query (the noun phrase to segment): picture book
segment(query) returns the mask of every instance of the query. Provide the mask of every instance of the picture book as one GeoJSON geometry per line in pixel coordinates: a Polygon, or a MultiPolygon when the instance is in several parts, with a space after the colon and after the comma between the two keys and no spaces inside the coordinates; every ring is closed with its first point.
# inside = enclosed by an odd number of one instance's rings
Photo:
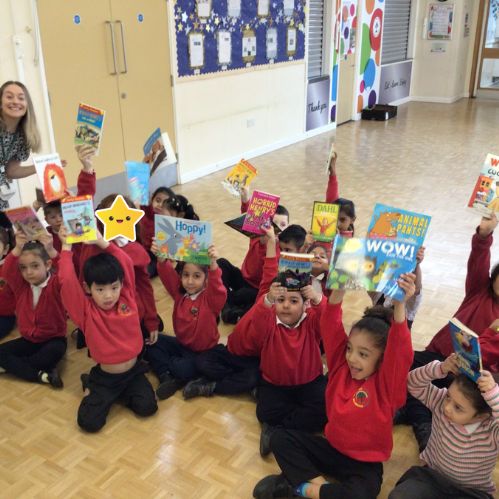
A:
{"type": "Polygon", "coordinates": [[[129,195],[131,199],[135,204],[146,205],[149,203],[149,185],[150,169],[148,163],[143,163],[130,161],[126,161],[125,164],[129,195]]]}
{"type": "Polygon", "coordinates": [[[277,278],[280,284],[291,291],[297,291],[311,283],[311,276],[313,256],[312,254],[302,254],[281,252],[278,265],[278,276],[277,278]]]}
{"type": "Polygon", "coordinates": [[[171,142],[167,133],[162,133],[160,128],[156,128],[148,138],[143,147],[144,158],[143,162],[148,164],[150,169],[150,175],[152,176],[158,169],[176,162],[176,157],[171,142]]]}
{"type": "Polygon", "coordinates": [[[327,283],[328,289],[345,289],[349,290],[362,289],[380,292],[396,300],[401,300],[405,294],[398,285],[397,281],[401,274],[414,271],[416,264],[417,245],[407,241],[360,238],[347,238],[340,236],[336,236],[333,247],[330,268],[327,283]]]}
{"type": "MultiPolygon", "coordinates": [[[[260,237],[260,235],[248,231],[243,229],[243,225],[246,217],[246,213],[245,213],[233,219],[229,220],[224,223],[238,232],[250,238],[260,237]]],[[[281,231],[281,230],[277,225],[272,222],[272,226],[274,227],[274,231],[277,236],[281,231]]]]}
{"type": "Polygon", "coordinates": [[[212,226],[210,222],[188,220],[174,217],[159,215],[155,214],[155,236],[159,250],[158,256],[169,259],[205,265],[210,265],[210,258],[208,255],[208,249],[212,241],[212,226]]]}
{"type": "Polygon", "coordinates": [[[40,155],[33,155],[33,159],[36,171],[42,187],[43,197],[47,203],[60,199],[68,195],[66,180],[61,161],[59,156],[56,152],[52,154],[40,155]]]}
{"type": "Polygon", "coordinates": [[[29,240],[34,240],[45,234],[47,232],[38,218],[34,209],[30,206],[22,206],[22,207],[6,210],[5,213],[17,232],[18,230],[24,233],[29,240]]]}
{"type": "Polygon", "coordinates": [[[242,158],[238,165],[237,163],[222,182],[222,185],[233,195],[238,197],[242,188],[248,187],[257,174],[257,169],[247,161],[242,158]]]}
{"type": "Polygon", "coordinates": [[[97,227],[94,212],[93,201],[92,196],[87,195],[72,197],[66,197],[61,203],[63,222],[67,230],[67,242],[70,244],[80,243],[86,241],[97,241],[97,227]]]}
{"type": "Polygon", "coordinates": [[[452,318],[449,322],[449,326],[453,347],[456,354],[460,371],[476,382],[480,376],[480,372],[483,368],[479,340],[478,335],[463,324],[457,318],[452,318]]]}
{"type": "Polygon", "coordinates": [[[467,206],[472,208],[483,216],[490,217],[495,212],[499,212],[499,156],[488,153],[477,180],[471,197],[467,206]]]}
{"type": "Polygon", "coordinates": [[[420,246],[422,246],[428,230],[431,219],[431,216],[405,210],[377,203],[374,208],[373,214],[367,232],[367,238],[406,240],[420,246]]]}
{"type": "Polygon", "coordinates": [[[77,119],[75,134],[75,146],[77,147],[86,144],[95,148],[95,155],[98,155],[101,143],[105,111],[82,103],[80,103],[78,108],[77,119]]]}
{"type": "Polygon", "coordinates": [[[312,235],[315,241],[324,242],[331,242],[334,238],[336,234],[339,209],[339,205],[317,201],[314,201],[311,228],[312,235]]]}
{"type": "Polygon", "coordinates": [[[260,191],[255,190],[253,193],[249,203],[244,223],[242,228],[247,231],[252,232],[258,235],[263,235],[264,231],[260,228],[263,226],[270,226],[278,205],[280,197],[275,195],[260,191]]]}

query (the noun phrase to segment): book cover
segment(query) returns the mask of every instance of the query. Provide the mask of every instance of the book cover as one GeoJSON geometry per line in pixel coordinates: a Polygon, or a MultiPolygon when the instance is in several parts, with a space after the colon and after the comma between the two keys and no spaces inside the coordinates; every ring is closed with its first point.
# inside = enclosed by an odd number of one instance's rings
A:
{"type": "Polygon", "coordinates": [[[331,242],[334,238],[336,234],[339,209],[339,205],[317,201],[314,201],[311,227],[311,231],[315,241],[324,242],[331,242]]]}
{"type": "Polygon", "coordinates": [[[298,291],[305,286],[309,285],[311,281],[312,263],[314,256],[311,254],[302,254],[281,252],[278,265],[278,274],[277,278],[280,284],[285,287],[290,291],[298,291]]]}
{"type": "Polygon", "coordinates": [[[208,248],[212,242],[212,226],[210,222],[188,220],[174,217],[159,215],[155,214],[155,236],[159,251],[158,256],[169,259],[199,264],[200,265],[210,265],[210,260],[208,253],[208,248]]]}
{"type": "Polygon", "coordinates": [[[416,265],[416,257],[418,246],[408,241],[374,239],[362,238],[347,238],[337,235],[333,247],[330,268],[327,283],[328,289],[345,289],[349,290],[362,289],[380,292],[396,300],[401,300],[404,296],[403,290],[398,286],[397,281],[401,274],[413,271],[416,265]]]}
{"type": "Polygon", "coordinates": [[[162,133],[160,128],[156,128],[148,138],[143,146],[144,158],[143,162],[149,164],[150,176],[151,176],[159,169],[172,164],[176,163],[176,157],[171,142],[167,133],[162,133]]]}
{"type": "Polygon", "coordinates": [[[247,161],[242,158],[238,164],[237,163],[222,182],[222,185],[233,195],[239,197],[242,188],[248,187],[257,174],[257,169],[247,161]]]}
{"type": "Polygon", "coordinates": [[[34,240],[47,233],[43,225],[38,218],[34,209],[30,206],[22,206],[22,207],[6,210],[5,213],[14,227],[16,231],[22,231],[29,240],[34,240]]]}
{"type": "Polygon", "coordinates": [[[449,322],[449,328],[454,350],[457,355],[459,368],[460,371],[476,382],[480,376],[480,372],[483,368],[479,340],[478,335],[463,324],[457,318],[452,318],[449,322]]]}
{"type": "Polygon", "coordinates": [[[67,197],[61,203],[63,222],[67,230],[67,242],[70,244],[80,243],[86,241],[97,241],[97,227],[94,213],[93,200],[91,195],[84,195],[83,196],[67,197]]]}
{"type": "Polygon", "coordinates": [[[43,197],[47,203],[60,199],[68,195],[67,185],[61,161],[59,156],[56,152],[51,154],[41,155],[33,155],[33,159],[36,171],[42,187],[43,197]]]}
{"type": "Polygon", "coordinates": [[[75,134],[75,146],[80,146],[86,144],[95,148],[95,155],[98,155],[101,143],[105,111],[82,103],[80,103],[78,108],[77,119],[75,134]]]}
{"type": "Polygon", "coordinates": [[[259,235],[265,235],[261,227],[270,224],[275,213],[279,202],[280,197],[275,195],[260,191],[255,190],[249,202],[248,208],[242,229],[259,235]]]}
{"type": "Polygon", "coordinates": [[[489,153],[486,158],[474,187],[471,197],[468,203],[468,207],[472,208],[483,216],[490,217],[495,212],[499,211],[499,156],[494,155],[489,153]]]}
{"type": "MultiPolygon", "coordinates": [[[[245,213],[233,219],[224,222],[225,224],[238,232],[250,238],[260,237],[260,235],[248,231],[243,229],[244,222],[246,217],[246,213],[245,213]]],[[[272,221],[272,225],[274,229],[275,234],[277,235],[282,232],[280,228],[272,221]]]]}
{"type": "Polygon", "coordinates": [[[150,169],[148,164],[139,162],[125,161],[125,167],[129,194],[130,198],[135,204],[146,205],[149,203],[149,187],[150,169]]]}

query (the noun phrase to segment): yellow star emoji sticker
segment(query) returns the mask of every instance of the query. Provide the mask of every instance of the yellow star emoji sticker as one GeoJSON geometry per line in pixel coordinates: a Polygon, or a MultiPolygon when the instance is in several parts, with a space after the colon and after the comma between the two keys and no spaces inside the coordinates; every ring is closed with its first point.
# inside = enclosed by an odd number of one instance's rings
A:
{"type": "Polygon", "coordinates": [[[95,213],[96,217],[104,224],[104,234],[103,236],[106,241],[110,241],[120,236],[125,238],[132,242],[136,240],[136,233],[135,226],[144,215],[144,211],[130,208],[125,201],[122,195],[118,195],[114,201],[110,208],[97,210],[95,213]]]}

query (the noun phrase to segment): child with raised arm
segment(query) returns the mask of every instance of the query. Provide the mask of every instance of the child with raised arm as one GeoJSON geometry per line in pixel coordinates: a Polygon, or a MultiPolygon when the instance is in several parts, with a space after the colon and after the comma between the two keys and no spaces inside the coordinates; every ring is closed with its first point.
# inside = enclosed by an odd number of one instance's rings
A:
{"type": "Polygon", "coordinates": [[[27,381],[49,384],[55,388],[62,388],[63,384],[56,367],[66,351],[66,316],[61,298],[61,288],[56,275],[52,272],[57,254],[53,247],[51,235],[47,234],[38,241],[28,241],[25,235],[20,232],[16,234],[16,245],[3,264],[3,275],[15,296],[17,322],[21,337],[4,343],[0,345],[0,372],[7,372],[27,381]]]}
{"type": "Polygon", "coordinates": [[[427,445],[420,456],[426,465],[412,467],[402,476],[389,496],[390,499],[491,499],[496,488],[493,482],[492,477],[499,451],[499,388],[489,371],[482,371],[477,383],[458,371],[457,357],[452,353],[444,362],[434,361],[409,373],[408,387],[411,394],[420,400],[431,410],[433,417],[432,431],[427,445]],[[456,377],[449,388],[438,388],[432,384],[433,380],[446,377],[451,371],[456,377]]]}
{"type": "MultiPolygon", "coordinates": [[[[310,435],[299,431],[276,430],[271,437],[270,446],[282,471],[282,475],[271,475],[261,480],[256,486],[253,493],[255,498],[296,496],[314,498],[375,499],[380,491],[383,472],[383,462],[389,459],[393,447],[392,432],[392,420],[395,410],[404,403],[406,395],[406,381],[412,358],[411,338],[406,322],[404,301],[394,301],[394,311],[380,307],[367,309],[362,318],[355,323],[347,337],[342,321],[342,304],[344,291],[333,290],[321,319],[321,332],[329,369],[326,396],[327,423],[324,432],[326,437],[310,435]],[[339,481],[331,484],[326,480],[329,475],[339,481]]],[[[414,293],[414,274],[403,274],[398,283],[405,292],[405,301],[414,293]]]]}
{"type": "Polygon", "coordinates": [[[82,379],[86,393],[78,410],[78,424],[84,431],[97,432],[105,425],[108,414],[112,405],[119,400],[139,416],[149,416],[157,412],[157,404],[152,387],[145,376],[147,369],[138,359],[143,343],[135,294],[134,272],[132,261],[119,247],[104,240],[99,233],[96,244],[104,252],[87,259],[83,269],[84,286],[86,293],[91,296],[86,296],[76,275],[71,256],[71,246],[66,241],[66,231],[64,227],[58,232],[62,242],[62,250],[58,275],[62,290],[63,303],[71,318],[84,332],[90,355],[98,364],[91,369],[89,376],[82,379]]]}
{"type": "MultiPolygon", "coordinates": [[[[175,336],[159,335],[157,342],[147,347],[147,358],[152,369],[159,379],[160,383],[156,391],[158,399],[167,399],[188,382],[201,376],[196,367],[196,356],[215,347],[219,340],[219,332],[217,326],[217,320],[226,299],[227,293],[221,279],[221,272],[217,264],[217,253],[214,245],[210,245],[208,252],[211,262],[209,267],[180,261],[175,270],[170,261],[158,257],[158,274],[167,291],[174,301],[173,322],[175,336]]],[[[154,253],[159,254],[157,245],[154,241],[151,247],[154,253]]]]}

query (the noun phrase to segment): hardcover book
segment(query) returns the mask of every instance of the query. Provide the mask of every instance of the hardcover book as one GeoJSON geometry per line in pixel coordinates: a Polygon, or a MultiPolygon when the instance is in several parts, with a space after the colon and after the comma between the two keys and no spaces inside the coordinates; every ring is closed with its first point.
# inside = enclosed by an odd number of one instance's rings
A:
{"type": "Polygon", "coordinates": [[[237,163],[222,182],[222,185],[233,195],[239,197],[242,188],[248,187],[257,174],[257,169],[247,161],[242,158],[238,165],[237,163]]]}
{"type": "Polygon", "coordinates": [[[449,322],[449,326],[453,347],[458,359],[459,370],[471,379],[476,382],[481,374],[480,372],[483,368],[479,340],[478,335],[463,324],[457,318],[452,318],[449,322]]]}
{"type": "Polygon", "coordinates": [[[483,216],[490,217],[495,212],[499,211],[499,156],[488,154],[483,165],[477,180],[471,197],[468,203],[468,207],[472,208],[483,216]]]}
{"type": "Polygon", "coordinates": [[[98,155],[101,143],[105,111],[82,103],[80,103],[78,108],[77,119],[75,134],[75,145],[76,147],[84,145],[84,144],[92,146],[95,150],[95,155],[98,155]]]}
{"type": "Polygon", "coordinates": [[[367,232],[367,238],[406,240],[415,244],[422,246],[428,230],[431,219],[431,216],[405,210],[377,203],[374,208],[373,214],[367,232]]]}
{"type": "Polygon", "coordinates": [[[397,281],[401,274],[413,271],[416,265],[416,255],[418,246],[407,241],[360,238],[347,238],[340,236],[336,236],[332,252],[330,271],[328,275],[327,285],[328,289],[344,289],[351,290],[362,289],[380,292],[396,300],[401,300],[404,296],[403,290],[398,286],[397,281]]]}
{"type": "Polygon", "coordinates": [[[47,233],[43,225],[38,218],[34,209],[30,206],[22,206],[22,207],[6,210],[5,213],[17,232],[18,230],[24,233],[29,240],[35,240],[47,233]]]}
{"type": "Polygon", "coordinates": [[[147,205],[149,202],[149,187],[150,169],[148,164],[139,162],[126,161],[125,164],[129,195],[131,200],[136,204],[143,205],[147,205]]]}
{"type": "Polygon", "coordinates": [[[339,205],[317,201],[315,201],[313,207],[311,230],[314,240],[321,242],[331,242],[334,238],[336,234],[339,209],[339,205]]]}
{"type": "Polygon", "coordinates": [[[97,227],[94,212],[92,195],[84,195],[82,196],[68,197],[61,201],[61,207],[64,225],[67,230],[67,240],[68,244],[80,243],[86,241],[97,241],[97,227]]]}
{"type": "Polygon", "coordinates": [[[278,265],[278,278],[279,283],[290,291],[298,291],[305,286],[309,285],[311,281],[312,264],[313,256],[312,254],[302,254],[281,252],[278,265]]]}
{"type": "Polygon", "coordinates": [[[36,171],[42,187],[43,197],[47,203],[61,199],[69,194],[67,189],[67,185],[61,161],[59,156],[56,152],[52,154],[42,155],[33,155],[33,159],[36,171]]]}
{"type": "MultiPolygon", "coordinates": [[[[246,217],[246,213],[245,213],[233,219],[224,222],[225,224],[238,232],[250,238],[260,237],[260,235],[247,231],[243,229],[243,225],[246,217]]],[[[282,231],[276,224],[272,222],[272,225],[274,229],[275,234],[277,235],[282,231]]]]}
{"type": "Polygon", "coordinates": [[[158,256],[163,258],[205,265],[211,264],[208,254],[208,249],[212,242],[212,226],[210,222],[188,220],[174,217],[159,215],[155,214],[155,238],[159,249],[158,256]]]}
{"type": "Polygon", "coordinates": [[[270,226],[278,205],[280,197],[275,195],[260,191],[255,190],[250,200],[244,223],[242,229],[260,235],[264,235],[264,232],[261,227],[264,226],[270,226]]]}

